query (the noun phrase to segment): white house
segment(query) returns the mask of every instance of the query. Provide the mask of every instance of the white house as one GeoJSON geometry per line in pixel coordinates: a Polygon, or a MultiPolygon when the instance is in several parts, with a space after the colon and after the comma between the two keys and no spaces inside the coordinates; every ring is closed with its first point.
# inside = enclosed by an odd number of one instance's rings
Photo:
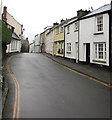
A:
{"type": "Polygon", "coordinates": [[[34,40],[34,51],[35,53],[39,53],[40,51],[40,34],[36,34],[38,35],[35,35],[34,40]]]}
{"type": "Polygon", "coordinates": [[[79,54],[79,61],[89,63],[99,64],[102,65],[109,66],[109,46],[110,36],[109,38],[110,30],[110,15],[111,5],[109,4],[107,5],[105,5],[93,11],[89,14],[81,18],[79,22],[79,54]]]}
{"type": "Polygon", "coordinates": [[[6,46],[8,47],[7,48],[6,53],[16,52],[20,52],[21,50],[21,42],[19,37],[14,33],[12,33],[12,39],[10,44],[6,46]]]}
{"type": "Polygon", "coordinates": [[[29,53],[33,53],[34,51],[34,43],[30,43],[29,48],[29,53]]]}
{"type": "Polygon", "coordinates": [[[52,53],[52,50],[49,49],[53,49],[53,46],[52,45],[50,45],[51,43],[50,41],[53,41],[51,40],[52,39],[52,34],[50,33],[51,27],[46,27],[45,31],[44,32],[45,32],[45,40],[44,41],[45,42],[45,51],[46,53],[52,53]],[[51,47],[52,46],[52,48],[51,47]],[[50,34],[49,33],[50,33],[50,34]],[[49,47],[50,47],[50,48],[49,47]]]}
{"type": "Polygon", "coordinates": [[[7,24],[13,27],[14,28],[12,36],[12,40],[10,44],[8,45],[7,46],[7,50],[6,51],[7,53],[12,52],[20,52],[21,50],[21,39],[23,32],[22,27],[23,29],[23,25],[22,25],[11,15],[7,12],[7,7],[4,7],[3,14],[3,21],[7,23],[5,24],[7,24]]]}
{"type": "Polygon", "coordinates": [[[53,55],[53,50],[54,46],[53,48],[54,40],[54,33],[53,28],[51,29],[49,29],[49,31],[46,35],[46,53],[48,53],[52,55],[53,55]]]}
{"type": "Polygon", "coordinates": [[[65,26],[65,57],[68,58],[76,60],[78,59],[78,20],[77,22],[78,18],[76,17],[72,17],[74,18],[71,18],[65,26]]]}

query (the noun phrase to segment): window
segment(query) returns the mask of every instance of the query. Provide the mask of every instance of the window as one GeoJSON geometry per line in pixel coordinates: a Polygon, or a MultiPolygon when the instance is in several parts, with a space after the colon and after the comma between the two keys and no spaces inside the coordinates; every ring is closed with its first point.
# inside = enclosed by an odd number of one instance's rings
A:
{"type": "Polygon", "coordinates": [[[94,44],[95,50],[95,59],[98,60],[106,60],[106,43],[96,43],[94,44]]]}
{"type": "Polygon", "coordinates": [[[74,25],[74,30],[77,31],[78,29],[78,23],[77,21],[74,25]]]}
{"type": "Polygon", "coordinates": [[[56,30],[56,35],[59,34],[59,26],[56,30]]]}
{"type": "Polygon", "coordinates": [[[61,27],[60,30],[60,32],[63,32],[63,27],[61,27]]]}
{"type": "Polygon", "coordinates": [[[17,41],[13,40],[12,42],[11,40],[11,48],[12,50],[16,50],[17,48],[17,41]]]}
{"type": "Polygon", "coordinates": [[[67,43],[67,52],[71,52],[71,43],[67,43]]]}
{"type": "Polygon", "coordinates": [[[71,33],[70,32],[70,26],[67,26],[67,34],[71,33]]]}
{"type": "Polygon", "coordinates": [[[103,31],[103,16],[98,16],[97,19],[97,32],[99,32],[103,31]]]}

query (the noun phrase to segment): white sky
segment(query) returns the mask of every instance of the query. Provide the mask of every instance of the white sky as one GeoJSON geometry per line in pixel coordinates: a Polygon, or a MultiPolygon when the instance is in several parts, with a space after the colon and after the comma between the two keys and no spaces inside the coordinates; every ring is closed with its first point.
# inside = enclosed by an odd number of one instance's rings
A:
{"type": "Polygon", "coordinates": [[[24,36],[29,38],[29,42],[31,43],[34,38],[35,35],[38,34],[39,34],[45,30],[43,29],[47,26],[52,26],[54,22],[61,22],[59,21],[63,18],[64,19],[68,18],[68,19],[72,17],[76,16],[77,12],[76,11],[81,9],[86,10],[84,9],[89,9],[92,5],[93,9],[96,9],[106,4],[110,4],[111,0],[3,0],[3,6],[7,6],[8,11],[21,25],[22,23],[25,29],[25,30],[24,34],[26,35],[24,36]]]}

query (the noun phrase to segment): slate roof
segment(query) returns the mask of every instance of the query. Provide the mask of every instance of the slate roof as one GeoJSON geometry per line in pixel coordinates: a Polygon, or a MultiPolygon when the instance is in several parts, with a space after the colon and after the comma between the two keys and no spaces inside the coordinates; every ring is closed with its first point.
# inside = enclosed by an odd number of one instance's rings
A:
{"type": "Polygon", "coordinates": [[[64,26],[65,27],[73,23],[77,20],[78,20],[78,17],[76,15],[75,17],[68,19],[67,25],[66,23],[64,26]]]}
{"type": "Polygon", "coordinates": [[[17,40],[21,40],[20,39],[15,33],[12,33],[12,38],[17,40]]]}
{"type": "Polygon", "coordinates": [[[105,12],[111,10],[111,4],[107,4],[97,9],[92,11],[92,12],[88,14],[81,18],[83,18],[90,17],[94,15],[98,15],[97,14],[105,12]]]}

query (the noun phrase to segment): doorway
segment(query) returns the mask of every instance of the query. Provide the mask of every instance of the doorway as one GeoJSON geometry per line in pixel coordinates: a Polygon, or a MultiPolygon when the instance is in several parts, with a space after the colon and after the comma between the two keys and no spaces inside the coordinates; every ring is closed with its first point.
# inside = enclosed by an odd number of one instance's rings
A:
{"type": "Polygon", "coordinates": [[[90,63],[90,43],[86,43],[86,63],[90,63]]]}

